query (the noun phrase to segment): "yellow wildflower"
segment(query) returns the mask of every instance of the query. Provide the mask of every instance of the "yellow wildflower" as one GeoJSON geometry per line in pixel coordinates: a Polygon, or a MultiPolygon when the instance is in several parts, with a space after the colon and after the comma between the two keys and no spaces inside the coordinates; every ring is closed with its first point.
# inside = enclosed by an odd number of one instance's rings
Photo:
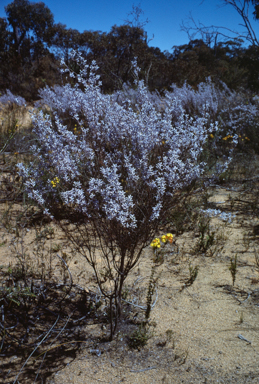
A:
{"type": "Polygon", "coordinates": [[[160,239],[159,238],[155,238],[150,245],[151,247],[156,248],[160,248],[161,247],[160,243],[160,239]]]}
{"type": "Polygon", "coordinates": [[[228,139],[233,138],[233,136],[231,135],[228,135],[222,139],[226,141],[228,139]]]}
{"type": "Polygon", "coordinates": [[[164,234],[161,238],[161,239],[164,244],[167,240],[166,236],[164,234]]]}
{"type": "Polygon", "coordinates": [[[51,184],[53,188],[57,187],[57,183],[58,185],[60,183],[60,179],[57,177],[55,177],[51,182],[51,184]]]}
{"type": "Polygon", "coordinates": [[[171,244],[173,240],[173,235],[170,233],[169,232],[166,236],[167,242],[168,240],[171,244]]]}

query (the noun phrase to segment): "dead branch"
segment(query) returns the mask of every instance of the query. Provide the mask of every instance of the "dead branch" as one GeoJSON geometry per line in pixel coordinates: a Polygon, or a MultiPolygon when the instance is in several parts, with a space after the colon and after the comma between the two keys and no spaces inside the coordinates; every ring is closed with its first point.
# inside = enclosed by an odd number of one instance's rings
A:
{"type": "Polygon", "coordinates": [[[214,41],[214,46],[216,46],[217,41],[218,37],[222,37],[224,40],[231,39],[247,41],[250,44],[254,46],[259,46],[259,42],[251,22],[251,17],[249,13],[249,1],[245,0],[222,0],[222,6],[227,6],[229,5],[233,7],[235,11],[239,14],[243,22],[238,24],[244,28],[244,32],[240,32],[231,29],[227,27],[214,25],[206,26],[202,23],[200,21],[196,22],[190,13],[188,23],[182,22],[181,27],[181,31],[186,32],[190,40],[194,40],[198,35],[205,43],[209,45],[214,41]]]}

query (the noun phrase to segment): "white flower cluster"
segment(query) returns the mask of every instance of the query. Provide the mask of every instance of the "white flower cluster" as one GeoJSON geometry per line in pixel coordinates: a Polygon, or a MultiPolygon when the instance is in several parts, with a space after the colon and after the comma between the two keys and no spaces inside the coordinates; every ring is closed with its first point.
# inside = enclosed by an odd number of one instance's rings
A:
{"type": "Polygon", "coordinates": [[[82,68],[78,75],[70,74],[77,79],[80,86],[70,86],[47,88],[41,92],[42,103],[51,106],[53,113],[52,119],[42,112],[33,114],[34,131],[37,135],[39,146],[34,148],[35,160],[27,169],[23,164],[19,164],[20,174],[25,178],[28,194],[46,209],[54,202],[62,200],[67,206],[76,208],[89,217],[104,219],[108,222],[115,222],[128,230],[135,230],[142,223],[158,220],[166,211],[168,201],[185,186],[201,176],[205,164],[198,161],[208,137],[208,132],[218,130],[218,123],[208,122],[206,111],[198,116],[189,116],[182,105],[182,101],[173,93],[167,93],[165,97],[151,96],[143,81],[135,81],[134,102],[126,96],[130,94],[129,88],[125,87],[125,95],[102,95],[99,77],[95,73],[97,68],[95,63],[89,66],[79,54],[73,53],[73,57],[82,68]],[[69,114],[76,127],[74,131],[65,124],[64,112],[69,114]]]}
{"type": "Polygon", "coordinates": [[[235,214],[224,212],[218,209],[208,209],[206,210],[201,210],[199,211],[205,215],[205,216],[212,217],[217,217],[226,222],[231,223],[236,216],[235,214]]]}
{"type": "Polygon", "coordinates": [[[0,97],[0,104],[3,105],[12,104],[16,104],[19,106],[26,106],[26,102],[24,98],[20,96],[17,96],[13,95],[11,91],[7,89],[5,94],[1,96],[0,97]]]}

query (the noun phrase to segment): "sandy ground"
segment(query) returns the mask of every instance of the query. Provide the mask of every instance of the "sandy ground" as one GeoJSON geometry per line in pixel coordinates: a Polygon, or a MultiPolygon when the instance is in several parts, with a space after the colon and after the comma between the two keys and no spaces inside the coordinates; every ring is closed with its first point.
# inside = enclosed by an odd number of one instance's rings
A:
{"type": "Polygon", "coordinates": [[[24,107],[13,107],[9,106],[9,108],[0,104],[0,125],[1,129],[4,129],[9,126],[13,119],[17,120],[16,123],[18,126],[18,128],[21,127],[25,128],[30,126],[31,124],[31,120],[30,113],[33,109],[32,105],[31,105],[24,107]]]}
{"type": "MultiPolygon", "coordinates": [[[[84,326],[85,335],[80,348],[73,356],[64,355],[62,363],[55,365],[50,361],[44,369],[49,372],[47,378],[37,381],[50,384],[125,383],[131,384],[226,383],[259,383],[259,324],[259,271],[255,262],[255,251],[259,254],[257,234],[253,230],[259,222],[251,214],[244,215],[235,211],[236,216],[230,224],[216,218],[211,221],[211,225],[216,234],[216,240],[210,251],[206,255],[191,251],[199,239],[194,232],[187,232],[175,237],[176,244],[172,252],[165,255],[164,262],[156,267],[156,274],[160,276],[157,285],[157,292],[154,296],[155,304],[151,313],[152,335],[145,346],[139,349],[130,349],[127,343],[127,336],[138,326],[133,324],[128,327],[123,322],[113,342],[104,342],[100,338],[108,332],[108,325],[98,324],[89,324],[84,326]],[[235,286],[233,287],[229,266],[236,254],[238,265],[235,286]],[[190,277],[189,266],[198,266],[198,276],[192,285],[183,287],[190,277]]],[[[76,284],[87,289],[95,289],[93,275],[86,262],[74,253],[69,259],[68,264],[76,284]]],[[[126,285],[130,288],[138,279],[145,288],[152,266],[152,248],[145,250],[139,266],[133,271],[126,285]]],[[[209,201],[215,203],[220,209],[229,208],[232,199],[239,193],[220,187],[213,189],[213,194],[209,201]]],[[[0,364],[0,382],[2,373],[2,383],[11,383],[24,361],[25,357],[15,356],[7,359],[13,359],[9,374],[5,370],[6,358],[0,364]]],[[[12,261],[10,242],[11,235],[1,231],[2,242],[7,241],[0,248],[0,265],[6,265],[12,261]]],[[[69,252],[62,234],[55,228],[55,238],[47,241],[60,245],[63,251],[69,252]]],[[[21,375],[17,383],[34,383],[33,376],[21,375]]],[[[141,316],[141,311],[132,307],[132,316],[136,319],[141,316]]],[[[145,305],[145,295],[140,288],[139,303],[145,305]]],[[[26,236],[28,245],[33,236],[30,230],[26,236]]],[[[55,358],[59,359],[64,351],[59,349],[55,358]]]]}

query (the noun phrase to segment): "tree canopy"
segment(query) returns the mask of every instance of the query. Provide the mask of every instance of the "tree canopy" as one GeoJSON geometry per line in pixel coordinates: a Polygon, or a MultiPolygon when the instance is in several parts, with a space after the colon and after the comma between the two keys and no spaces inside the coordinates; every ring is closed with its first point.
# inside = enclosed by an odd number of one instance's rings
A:
{"type": "MultiPolygon", "coordinates": [[[[0,18],[0,90],[10,89],[14,93],[22,96],[29,100],[38,99],[38,90],[46,85],[53,85],[73,79],[61,78],[59,70],[61,57],[68,66],[72,65],[69,61],[69,54],[72,49],[80,51],[89,62],[93,60],[97,62],[102,80],[102,87],[104,92],[112,92],[121,88],[123,83],[133,81],[132,72],[132,60],[137,56],[138,64],[141,69],[140,76],[144,79],[151,90],[162,91],[170,87],[172,83],[181,85],[186,81],[194,87],[209,76],[215,81],[222,80],[231,88],[246,87],[255,90],[259,89],[259,79],[258,53],[259,45],[255,44],[256,36],[251,33],[251,43],[249,47],[244,47],[240,38],[220,40],[218,34],[206,32],[206,37],[202,32],[200,38],[191,38],[188,43],[180,46],[173,46],[172,53],[166,51],[162,52],[158,47],[151,47],[144,27],[148,21],[140,22],[141,8],[135,7],[130,15],[133,19],[127,20],[121,25],[114,25],[109,32],[86,30],[82,32],[72,29],[61,23],[54,23],[54,17],[50,9],[42,2],[32,2],[28,0],[14,0],[5,7],[6,18],[0,18]]],[[[221,0],[226,4],[236,7],[252,5],[255,19],[259,19],[259,0],[221,0]]]]}

